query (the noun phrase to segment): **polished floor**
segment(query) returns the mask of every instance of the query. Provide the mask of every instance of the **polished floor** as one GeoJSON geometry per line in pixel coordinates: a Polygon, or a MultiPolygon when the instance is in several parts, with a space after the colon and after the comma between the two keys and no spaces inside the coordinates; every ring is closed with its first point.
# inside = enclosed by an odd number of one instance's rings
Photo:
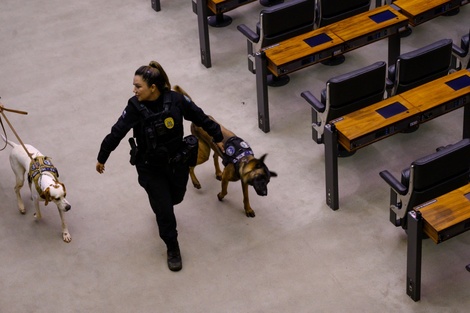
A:
{"type": "MultiPolygon", "coordinates": [[[[43,220],[35,221],[27,187],[22,192],[28,209],[24,216],[18,212],[13,188],[14,178],[8,160],[10,146],[0,153],[0,313],[109,312],[241,313],[256,312],[467,312],[470,305],[470,273],[464,269],[470,262],[470,234],[464,234],[439,245],[427,240],[423,244],[421,301],[415,302],[405,294],[406,250],[407,235],[388,221],[389,190],[377,173],[386,168],[396,175],[414,159],[433,152],[436,147],[458,141],[462,135],[462,109],[424,124],[416,133],[397,135],[360,150],[354,157],[339,160],[340,209],[334,212],[325,204],[323,147],[311,140],[310,107],[299,95],[308,89],[318,96],[329,78],[387,58],[387,40],[381,41],[348,53],[344,64],[332,68],[319,64],[292,74],[288,86],[269,90],[272,132],[264,133],[257,126],[255,78],[247,69],[246,40],[235,27],[243,22],[254,29],[261,6],[257,1],[229,13],[234,22],[226,28],[210,29],[213,67],[206,69],[200,62],[197,21],[189,0],[162,0],[162,12],[154,12],[148,0],[69,1],[53,0],[34,1],[2,0],[0,6],[0,95],[4,107],[27,111],[28,115],[5,113],[23,141],[32,144],[52,158],[66,187],[72,208],[65,216],[73,239],[68,245],[61,240],[59,215],[54,205],[42,206],[43,220]],[[202,108],[251,144],[257,156],[268,153],[266,162],[279,176],[270,180],[268,197],[259,197],[250,189],[251,201],[257,217],[248,219],[243,213],[240,183],[232,183],[223,202],[218,201],[219,182],[215,180],[211,161],[196,169],[203,188],[197,191],[189,183],[185,201],[176,208],[184,266],[180,273],[171,272],[167,269],[165,248],[158,236],[154,218],[143,189],[138,185],[135,170],[128,162],[128,145],[125,140],[111,156],[102,176],[95,171],[96,158],[100,143],[122,111],[132,93],[133,71],[151,60],[158,60],[168,72],[171,83],[181,85],[202,108]]],[[[406,52],[443,38],[450,38],[457,42],[469,30],[470,6],[465,6],[457,16],[437,18],[413,29],[413,34],[401,40],[401,51],[406,52]]],[[[3,118],[9,140],[17,140],[3,118]]]]}

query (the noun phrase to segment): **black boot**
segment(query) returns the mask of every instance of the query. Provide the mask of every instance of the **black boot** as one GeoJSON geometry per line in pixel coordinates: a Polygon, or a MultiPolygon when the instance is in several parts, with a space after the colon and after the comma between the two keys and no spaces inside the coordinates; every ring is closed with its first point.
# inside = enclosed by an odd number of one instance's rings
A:
{"type": "Polygon", "coordinates": [[[180,271],[182,268],[182,262],[181,255],[178,243],[176,240],[175,240],[168,244],[167,245],[167,258],[168,268],[172,271],[180,271]]]}

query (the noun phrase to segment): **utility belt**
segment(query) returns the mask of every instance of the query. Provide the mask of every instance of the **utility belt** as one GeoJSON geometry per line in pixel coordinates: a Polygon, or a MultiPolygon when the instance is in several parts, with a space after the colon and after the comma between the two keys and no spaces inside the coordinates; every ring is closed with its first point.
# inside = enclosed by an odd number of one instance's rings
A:
{"type": "Polygon", "coordinates": [[[198,139],[194,135],[190,135],[183,138],[183,140],[178,150],[174,153],[170,153],[166,147],[162,146],[155,149],[147,149],[148,151],[142,153],[139,149],[135,142],[135,138],[133,137],[129,138],[129,143],[131,148],[130,153],[130,164],[135,165],[139,157],[142,157],[144,162],[147,164],[155,166],[162,166],[168,164],[172,165],[179,164],[187,165],[191,167],[195,166],[197,162],[198,146],[198,139]]]}

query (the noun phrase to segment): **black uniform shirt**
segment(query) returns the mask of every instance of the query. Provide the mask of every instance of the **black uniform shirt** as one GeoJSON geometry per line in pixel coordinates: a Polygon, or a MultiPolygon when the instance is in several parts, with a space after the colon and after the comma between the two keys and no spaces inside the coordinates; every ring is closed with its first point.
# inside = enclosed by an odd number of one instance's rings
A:
{"type": "MultiPolygon", "coordinates": [[[[139,151],[145,151],[146,141],[142,129],[143,116],[132,102],[137,100],[135,96],[130,98],[126,107],[122,114],[114,125],[112,126],[111,131],[103,140],[97,158],[98,162],[104,164],[108,159],[111,152],[115,150],[121,141],[132,128],[134,129],[134,136],[136,137],[139,151]]],[[[183,118],[192,122],[196,125],[203,128],[209,135],[213,137],[215,143],[223,140],[223,136],[219,125],[208,117],[197,105],[188,98],[177,92],[171,91],[172,100],[172,104],[170,108],[170,115],[174,120],[175,128],[174,132],[182,141],[183,135],[183,118]]],[[[155,101],[149,101],[141,102],[152,112],[159,112],[163,110],[163,94],[155,101]]]]}

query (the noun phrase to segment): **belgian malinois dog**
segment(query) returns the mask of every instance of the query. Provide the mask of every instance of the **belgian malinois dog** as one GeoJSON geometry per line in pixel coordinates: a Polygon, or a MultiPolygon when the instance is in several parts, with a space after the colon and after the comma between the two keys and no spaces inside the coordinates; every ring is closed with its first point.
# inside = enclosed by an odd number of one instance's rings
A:
{"type": "MultiPolygon", "coordinates": [[[[242,185],[244,209],[247,217],[255,217],[255,213],[249,204],[248,186],[252,185],[259,196],[267,196],[267,186],[271,177],[277,177],[276,173],[269,170],[264,162],[266,154],[262,155],[258,160],[254,155],[248,144],[242,139],[238,137],[231,131],[227,129],[219,123],[224,137],[223,141],[225,149],[223,153],[212,140],[212,138],[201,128],[191,123],[191,133],[198,138],[198,156],[196,166],[205,162],[209,159],[211,150],[213,151],[213,156],[216,178],[221,181],[221,191],[217,196],[221,202],[227,194],[227,189],[229,181],[234,182],[240,180],[242,185]],[[223,172],[220,168],[219,161],[219,156],[222,159],[224,166],[223,172]]],[[[200,189],[201,185],[196,176],[194,171],[194,167],[190,167],[190,177],[195,188],[200,189]]]]}

